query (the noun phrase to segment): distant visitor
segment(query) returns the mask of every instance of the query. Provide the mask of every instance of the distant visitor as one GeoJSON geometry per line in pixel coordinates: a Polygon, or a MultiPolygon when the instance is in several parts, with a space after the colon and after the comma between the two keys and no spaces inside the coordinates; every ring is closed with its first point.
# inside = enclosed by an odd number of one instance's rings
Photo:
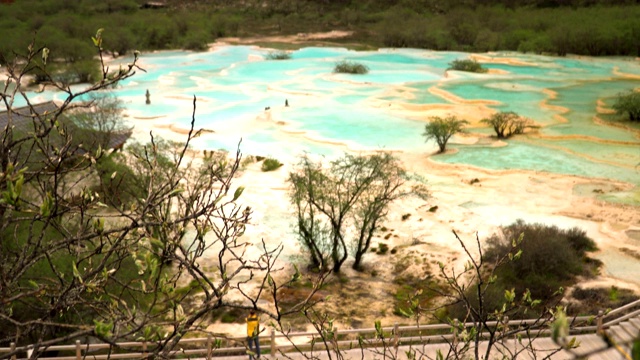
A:
{"type": "Polygon", "coordinates": [[[151,103],[150,98],[150,93],[148,89],[147,89],[145,94],[146,98],[146,102],[145,102],[148,106],[151,103]]]}
{"type": "Polygon", "coordinates": [[[285,99],[285,107],[288,107],[289,106],[288,99],[285,99]]]}
{"type": "Polygon", "coordinates": [[[246,319],[247,327],[247,341],[249,349],[248,354],[250,360],[260,359],[260,354],[259,335],[260,333],[259,318],[255,310],[251,309],[249,315],[246,319]]]}

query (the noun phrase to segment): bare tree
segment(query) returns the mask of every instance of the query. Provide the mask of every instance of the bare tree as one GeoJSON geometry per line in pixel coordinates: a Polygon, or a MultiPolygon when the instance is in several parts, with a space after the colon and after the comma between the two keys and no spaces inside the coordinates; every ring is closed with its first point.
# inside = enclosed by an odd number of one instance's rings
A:
{"type": "Polygon", "coordinates": [[[494,130],[499,139],[512,137],[512,135],[521,134],[528,128],[535,128],[530,119],[521,116],[514,112],[498,112],[483,120],[481,121],[490,125],[494,130]]]}
{"type": "Polygon", "coordinates": [[[167,358],[180,339],[189,333],[206,331],[206,320],[214,310],[254,308],[277,321],[287,314],[304,309],[305,300],[284,310],[276,298],[280,289],[299,277],[295,276],[279,281],[275,274],[284,267],[276,265],[282,246],[261,241],[252,242],[243,235],[251,219],[251,207],[239,203],[244,188],[232,186],[241,160],[240,150],[233,156],[199,157],[189,144],[199,133],[195,127],[196,100],[194,96],[191,128],[183,144],[171,143],[166,146],[151,134],[150,142],[118,156],[99,146],[90,148],[73,137],[78,135],[65,115],[86,104],[78,102],[80,98],[111,86],[133,75],[138,68],[136,55],[132,63],[111,74],[102,59],[102,34],[100,30],[94,38],[103,78],[78,92],[51,80],[46,63],[56,56],[44,48],[29,47],[28,53],[6,67],[8,77],[0,97],[7,111],[1,134],[0,165],[0,320],[0,344],[17,343],[16,351],[1,356],[6,358],[28,350],[33,351],[31,358],[37,358],[50,346],[86,336],[94,336],[115,346],[118,341],[142,338],[149,341],[148,355],[155,358],[167,358]],[[48,80],[45,85],[65,94],[67,98],[52,110],[43,111],[30,101],[23,79],[37,67],[48,80]],[[127,203],[117,202],[117,191],[105,199],[95,190],[109,186],[116,190],[123,180],[138,183],[140,190],[127,203]],[[108,158],[127,170],[124,175],[115,173],[100,177],[96,164],[108,158]],[[21,97],[28,105],[19,109],[13,105],[21,97]],[[270,305],[258,306],[258,299],[270,299],[270,305]],[[251,247],[257,247],[257,255],[248,255],[251,247]]]}
{"type": "Polygon", "coordinates": [[[302,244],[309,253],[311,265],[325,269],[331,266],[334,272],[339,272],[342,264],[346,261],[351,248],[355,257],[354,268],[360,269],[362,257],[369,248],[373,236],[381,220],[385,217],[388,205],[401,195],[399,189],[403,183],[404,172],[395,158],[389,154],[379,154],[367,156],[354,156],[348,154],[332,162],[329,169],[323,169],[321,163],[313,163],[306,155],[302,158],[297,168],[289,176],[289,181],[292,187],[291,194],[292,202],[295,206],[298,219],[297,226],[299,236],[302,244]],[[354,237],[349,237],[349,229],[353,229],[354,237]]]}

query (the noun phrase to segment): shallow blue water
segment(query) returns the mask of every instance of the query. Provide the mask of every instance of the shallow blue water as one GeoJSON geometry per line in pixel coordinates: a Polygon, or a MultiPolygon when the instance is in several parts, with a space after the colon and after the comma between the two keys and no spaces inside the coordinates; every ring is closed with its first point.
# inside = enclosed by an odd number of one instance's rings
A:
{"type": "MultiPolygon", "coordinates": [[[[291,52],[292,59],[285,61],[264,60],[270,50],[247,46],[221,46],[210,52],[196,53],[177,51],[142,54],[140,65],[146,70],[123,82],[114,92],[124,103],[134,124],[149,126],[167,124],[187,128],[191,120],[193,95],[197,96],[196,126],[216,131],[195,142],[199,147],[234,149],[241,137],[245,153],[278,154],[288,157],[307,151],[327,155],[339,153],[346,147],[355,150],[388,149],[431,154],[436,148],[434,143],[425,144],[421,135],[426,119],[418,112],[401,110],[421,105],[452,105],[449,101],[430,92],[431,87],[441,89],[467,100],[492,100],[498,103],[490,108],[502,111],[514,111],[533,120],[542,126],[540,139],[534,135],[510,140],[505,148],[450,145],[460,152],[434,157],[439,161],[468,164],[494,169],[527,169],[594,177],[606,177],[640,184],[640,174],[628,166],[640,163],[640,140],[638,135],[621,128],[601,125],[594,121],[598,99],[611,106],[615,94],[640,86],[640,82],[615,76],[615,71],[640,75],[640,63],[631,59],[613,58],[563,58],[511,53],[489,54],[498,60],[484,66],[501,72],[482,74],[460,73],[451,76],[445,71],[452,60],[468,58],[469,54],[454,52],[439,52],[410,49],[385,49],[361,52],[338,48],[304,48],[291,52]],[[333,74],[334,63],[343,60],[361,62],[371,69],[367,75],[333,74]],[[151,105],[145,105],[145,92],[148,88],[151,93],[151,105]],[[501,63],[507,59],[516,59],[524,64],[501,63]]],[[[41,100],[62,99],[62,94],[46,93],[34,94],[41,100]]],[[[475,131],[485,134],[491,131],[485,128],[475,131]]],[[[124,64],[132,60],[124,58],[119,61],[124,64]]]]}

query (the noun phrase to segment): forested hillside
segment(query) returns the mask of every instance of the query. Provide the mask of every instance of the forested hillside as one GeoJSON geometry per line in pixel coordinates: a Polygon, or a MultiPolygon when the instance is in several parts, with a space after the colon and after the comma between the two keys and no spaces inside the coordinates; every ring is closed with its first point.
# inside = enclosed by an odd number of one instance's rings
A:
{"type": "Polygon", "coordinates": [[[569,54],[598,55],[640,55],[640,0],[371,0],[367,1],[343,0],[274,0],[270,1],[168,0],[163,8],[144,8],[145,0],[68,1],[64,0],[3,0],[0,4],[0,52],[7,62],[13,51],[23,51],[27,43],[37,35],[38,43],[49,47],[57,60],[80,64],[93,57],[94,51],[85,40],[99,28],[105,28],[104,48],[117,56],[136,49],[143,50],[181,48],[195,50],[205,50],[207,44],[220,37],[286,34],[340,29],[354,31],[353,36],[345,41],[385,47],[413,47],[440,50],[482,51],[507,50],[564,55],[569,54]]]}

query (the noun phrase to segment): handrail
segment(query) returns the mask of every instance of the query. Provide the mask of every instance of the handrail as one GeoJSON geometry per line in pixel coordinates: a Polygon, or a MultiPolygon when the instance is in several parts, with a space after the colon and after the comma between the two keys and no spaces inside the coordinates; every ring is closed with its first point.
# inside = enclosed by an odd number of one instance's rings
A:
{"type": "MultiPolygon", "coordinates": [[[[446,341],[454,339],[456,335],[455,327],[449,324],[408,325],[380,328],[385,333],[391,335],[384,340],[396,347],[399,343],[433,343],[446,341]],[[424,335],[411,335],[419,332],[443,331],[451,331],[447,333],[424,335]],[[406,336],[399,336],[402,332],[406,336]]],[[[209,336],[205,338],[193,338],[181,339],[178,343],[182,345],[206,346],[198,348],[190,348],[170,351],[172,356],[181,355],[205,355],[207,360],[220,354],[238,353],[244,349],[244,337],[209,336]],[[217,340],[225,340],[228,347],[214,348],[211,343],[217,340]]],[[[640,306],[640,299],[604,314],[571,317],[571,333],[597,332],[635,317],[640,317],[640,309],[631,310],[640,306]],[[598,325],[588,325],[596,320],[598,325]],[[602,321],[606,318],[607,322],[602,321]]],[[[261,342],[271,348],[272,356],[278,351],[288,352],[293,351],[297,348],[314,348],[313,343],[276,345],[275,340],[283,338],[306,337],[318,338],[319,334],[315,332],[276,333],[272,330],[272,334],[259,336],[261,342]]],[[[360,345],[358,338],[344,339],[344,336],[357,335],[367,344],[372,345],[379,344],[381,340],[373,338],[367,339],[361,336],[377,333],[375,328],[335,330],[333,339],[326,342],[333,346],[351,346],[356,342],[360,345]]],[[[106,343],[84,344],[77,340],[75,345],[54,345],[46,347],[46,350],[76,352],[76,356],[66,356],[47,358],[53,360],[75,360],[90,351],[112,349],[114,345],[106,343]]],[[[120,359],[143,358],[147,355],[146,348],[156,343],[152,341],[132,342],[115,343],[118,348],[140,348],[140,351],[132,351],[122,354],[91,354],[90,358],[96,360],[107,359],[120,359]]],[[[513,328],[519,325],[534,325],[538,323],[547,323],[551,318],[496,321],[490,321],[485,324],[491,327],[502,325],[513,328]]],[[[20,347],[13,346],[0,348],[0,354],[12,352],[16,350],[25,351],[33,349],[32,345],[20,347]]],[[[537,334],[545,336],[549,333],[548,329],[537,328],[537,334]]],[[[468,328],[474,326],[471,321],[457,326],[468,328]]],[[[324,343],[315,341],[315,346],[324,349],[324,343]]]]}
{"type": "Polygon", "coordinates": [[[607,317],[612,316],[620,312],[623,312],[627,310],[636,306],[640,305],[640,299],[623,306],[610,311],[604,316],[607,317]]]}

